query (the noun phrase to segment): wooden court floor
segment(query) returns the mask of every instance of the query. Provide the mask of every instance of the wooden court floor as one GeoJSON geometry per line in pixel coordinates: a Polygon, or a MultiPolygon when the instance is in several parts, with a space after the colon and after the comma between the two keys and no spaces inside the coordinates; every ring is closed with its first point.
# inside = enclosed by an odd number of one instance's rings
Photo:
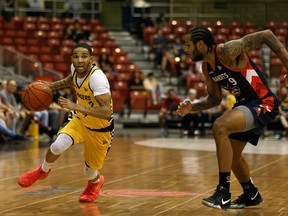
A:
{"type": "MultiPolygon", "coordinates": [[[[177,216],[205,215],[224,216],[236,215],[251,216],[280,216],[288,215],[288,171],[287,167],[288,161],[288,140],[281,141],[273,140],[261,140],[258,147],[248,149],[245,155],[251,167],[252,176],[264,199],[264,204],[256,207],[239,210],[219,210],[206,207],[201,204],[201,199],[211,195],[214,191],[218,180],[218,171],[214,143],[211,138],[180,138],[176,136],[165,138],[158,137],[158,129],[146,130],[135,130],[117,133],[101,173],[105,176],[105,183],[97,200],[92,203],[79,203],[78,199],[80,194],[86,186],[86,181],[83,174],[82,144],[75,145],[63,154],[54,165],[48,178],[37,182],[31,187],[23,189],[17,183],[18,176],[29,169],[38,167],[42,161],[49,144],[36,141],[19,144],[0,144],[0,216],[96,216],[154,216],[158,215],[177,216]]],[[[241,189],[234,177],[232,177],[231,190],[232,198],[236,198],[241,193],[241,189]]]]}

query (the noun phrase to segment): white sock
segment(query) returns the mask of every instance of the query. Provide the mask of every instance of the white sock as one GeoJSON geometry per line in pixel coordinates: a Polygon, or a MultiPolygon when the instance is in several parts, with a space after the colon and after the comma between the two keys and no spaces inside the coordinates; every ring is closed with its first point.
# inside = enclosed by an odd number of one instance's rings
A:
{"type": "Polygon", "coordinates": [[[42,169],[44,172],[48,172],[51,167],[52,163],[50,163],[46,162],[45,157],[44,160],[42,164],[42,169]]]}

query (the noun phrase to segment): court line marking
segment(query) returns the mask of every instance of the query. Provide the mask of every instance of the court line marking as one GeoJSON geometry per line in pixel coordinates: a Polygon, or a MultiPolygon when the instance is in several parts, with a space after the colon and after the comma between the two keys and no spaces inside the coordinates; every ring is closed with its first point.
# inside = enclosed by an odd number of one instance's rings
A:
{"type": "MultiPolygon", "coordinates": [[[[187,150],[210,151],[216,152],[216,147],[214,139],[200,138],[185,138],[181,139],[177,138],[156,138],[154,139],[147,139],[133,142],[137,145],[145,146],[149,147],[158,148],[165,148],[170,149],[187,150]]],[[[258,154],[281,155],[288,155],[288,148],[287,141],[271,140],[259,140],[258,146],[254,146],[250,144],[247,144],[243,152],[246,154],[258,154]]]]}

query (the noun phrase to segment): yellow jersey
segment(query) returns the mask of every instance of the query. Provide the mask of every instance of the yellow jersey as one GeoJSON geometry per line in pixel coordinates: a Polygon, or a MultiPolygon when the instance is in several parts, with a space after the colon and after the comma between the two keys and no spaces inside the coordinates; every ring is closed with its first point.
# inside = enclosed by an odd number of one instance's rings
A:
{"type": "MultiPolygon", "coordinates": [[[[77,79],[77,74],[75,71],[73,74],[73,82],[74,88],[76,95],[78,104],[90,107],[99,107],[99,105],[95,98],[92,90],[90,87],[89,83],[91,75],[99,68],[96,65],[92,67],[90,71],[84,79],[80,86],[79,84],[78,86],[77,79]]],[[[76,112],[75,117],[76,117],[82,121],[83,125],[90,129],[101,129],[109,127],[113,120],[113,115],[109,121],[107,120],[96,117],[79,112],[76,112]]],[[[112,103],[112,98],[111,100],[111,110],[113,106],[112,103]]]]}

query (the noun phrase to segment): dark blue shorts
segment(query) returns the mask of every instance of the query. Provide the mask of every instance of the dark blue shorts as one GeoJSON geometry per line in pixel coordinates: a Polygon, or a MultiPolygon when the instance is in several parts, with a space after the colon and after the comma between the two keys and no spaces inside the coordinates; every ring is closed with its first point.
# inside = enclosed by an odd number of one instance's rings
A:
{"type": "Polygon", "coordinates": [[[279,113],[279,103],[277,99],[278,98],[274,98],[274,104],[273,108],[271,108],[269,113],[268,111],[264,112],[266,110],[261,108],[262,101],[261,100],[249,101],[241,101],[236,103],[233,108],[234,108],[241,105],[247,107],[251,112],[253,116],[254,120],[255,123],[257,127],[253,129],[244,132],[234,133],[229,135],[229,138],[238,140],[251,143],[252,144],[256,146],[258,142],[259,138],[262,133],[263,128],[274,119],[279,113]]]}

